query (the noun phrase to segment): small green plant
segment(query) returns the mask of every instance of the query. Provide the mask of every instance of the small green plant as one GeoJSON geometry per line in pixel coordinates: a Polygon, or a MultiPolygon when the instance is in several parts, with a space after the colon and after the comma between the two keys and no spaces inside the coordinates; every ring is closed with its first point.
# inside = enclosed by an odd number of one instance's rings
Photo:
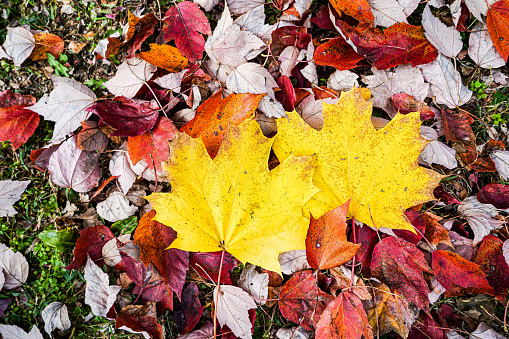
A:
{"type": "Polygon", "coordinates": [[[488,85],[481,81],[477,80],[476,81],[472,81],[469,86],[472,91],[476,93],[479,99],[486,99],[488,95],[487,95],[486,91],[485,91],[488,86],[488,85]]]}
{"type": "Polygon", "coordinates": [[[106,87],[102,84],[108,80],[104,79],[101,79],[97,80],[93,79],[90,79],[83,82],[83,83],[88,86],[94,91],[101,88],[105,89],[106,87]]]}
{"type": "Polygon", "coordinates": [[[53,56],[51,54],[47,53],[47,59],[50,66],[53,67],[57,76],[64,76],[68,78],[71,76],[68,73],[69,69],[64,65],[68,62],[68,57],[65,55],[60,53],[59,61],[53,56]]]}

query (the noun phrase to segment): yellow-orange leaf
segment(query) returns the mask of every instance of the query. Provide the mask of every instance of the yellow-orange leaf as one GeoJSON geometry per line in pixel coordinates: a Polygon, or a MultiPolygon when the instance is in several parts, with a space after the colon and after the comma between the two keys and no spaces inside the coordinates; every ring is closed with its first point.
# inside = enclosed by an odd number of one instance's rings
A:
{"type": "Polygon", "coordinates": [[[181,55],[178,49],[172,46],[168,45],[154,44],[150,44],[151,50],[146,52],[142,52],[138,54],[138,57],[142,59],[155,66],[166,69],[170,72],[179,72],[187,66],[188,62],[186,58],[181,55]]]}
{"type": "Polygon", "coordinates": [[[323,109],[324,126],[319,132],[306,124],[296,112],[288,113],[289,119],[283,118],[278,120],[278,132],[273,148],[279,159],[283,160],[290,156],[316,155],[317,167],[313,180],[316,186],[323,189],[306,204],[305,209],[317,218],[351,199],[348,215],[372,227],[415,230],[404,215],[404,211],[410,207],[433,199],[433,190],[442,178],[438,173],[418,166],[417,158],[428,142],[422,138],[420,131],[420,120],[418,112],[403,115],[397,114],[390,123],[378,132],[371,123],[372,104],[364,99],[360,90],[354,89],[348,92],[343,92],[337,105],[324,104],[323,109]]]}
{"type": "Polygon", "coordinates": [[[195,252],[211,252],[225,250],[243,262],[249,262],[275,272],[280,272],[278,257],[279,253],[286,251],[305,248],[305,241],[309,220],[302,215],[302,206],[319,190],[311,183],[315,168],[311,157],[298,157],[290,156],[273,170],[269,171],[267,166],[270,150],[274,140],[264,137],[256,121],[250,119],[239,126],[229,125],[224,139],[216,157],[212,161],[201,138],[194,139],[184,133],[177,132],[175,138],[170,145],[170,159],[165,163],[164,168],[172,186],[172,193],[155,193],[147,198],[156,211],[155,220],[172,227],[177,233],[177,237],[170,247],[195,252]]]}

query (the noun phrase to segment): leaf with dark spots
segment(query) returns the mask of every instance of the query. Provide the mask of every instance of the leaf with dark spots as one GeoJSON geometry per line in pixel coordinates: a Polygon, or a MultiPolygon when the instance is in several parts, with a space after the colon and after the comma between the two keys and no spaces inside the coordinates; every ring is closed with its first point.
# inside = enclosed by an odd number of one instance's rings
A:
{"type": "Polygon", "coordinates": [[[140,49],[144,41],[153,34],[156,26],[159,20],[157,18],[153,13],[149,13],[145,15],[141,18],[138,18],[129,12],[129,28],[126,39],[128,47],[127,54],[127,58],[131,58],[135,56],[136,51],[140,49]]]}
{"type": "Polygon", "coordinates": [[[172,229],[152,219],[155,215],[155,211],[153,210],[143,215],[134,234],[134,243],[140,247],[141,259],[147,265],[152,261],[160,272],[165,282],[177,295],[180,298],[185,281],[186,274],[189,267],[189,253],[178,249],[167,249],[176,238],[176,232],[172,229]]]}
{"type": "Polygon", "coordinates": [[[150,169],[156,168],[157,172],[161,173],[163,172],[162,163],[168,159],[170,155],[169,150],[169,142],[173,140],[175,136],[175,132],[176,128],[171,120],[165,117],[160,117],[153,129],[138,136],[128,138],[127,145],[128,150],[131,161],[135,164],[144,159],[150,169]]]}
{"type": "Polygon", "coordinates": [[[432,272],[425,259],[423,252],[419,250],[416,246],[402,239],[394,237],[387,237],[378,243],[374,248],[371,265],[371,269],[373,276],[385,283],[394,293],[402,295],[421,309],[428,311],[429,307],[428,293],[430,292],[424,277],[423,273],[432,273],[432,272]]]}
{"type": "Polygon", "coordinates": [[[346,234],[347,226],[346,219],[348,211],[349,200],[346,203],[333,210],[328,212],[318,219],[311,217],[310,226],[307,233],[306,244],[307,259],[309,264],[312,268],[321,270],[336,267],[345,263],[353,258],[361,245],[348,242],[346,234]]]}
{"type": "Polygon", "coordinates": [[[60,53],[64,52],[64,40],[57,35],[45,32],[40,33],[34,34],[33,38],[35,39],[35,47],[30,56],[30,59],[34,61],[43,60],[47,59],[47,53],[51,54],[54,58],[59,58],[60,53]]]}
{"type": "Polygon", "coordinates": [[[285,26],[278,28],[272,32],[271,48],[271,52],[275,55],[279,55],[279,53],[289,46],[294,46],[299,49],[306,49],[309,43],[312,39],[311,34],[307,33],[307,28],[302,26],[285,26]]]}
{"type": "Polygon", "coordinates": [[[331,66],[336,68],[338,70],[348,70],[357,67],[359,61],[360,61],[366,58],[359,54],[345,41],[343,37],[338,36],[317,47],[314,53],[314,60],[317,65],[331,66]]]}
{"type": "Polygon", "coordinates": [[[349,291],[342,291],[340,295],[327,305],[321,316],[316,328],[316,339],[341,338],[356,339],[360,339],[364,336],[365,339],[373,339],[373,333],[364,308],[362,302],[357,295],[349,291]]]}
{"type": "Polygon", "coordinates": [[[181,131],[186,133],[194,138],[201,137],[211,158],[215,158],[224,138],[228,124],[232,124],[237,126],[254,115],[261,99],[263,98],[264,94],[252,94],[248,93],[242,94],[230,94],[227,98],[221,99],[222,91],[218,91],[199,106],[196,111],[196,116],[190,121],[181,127],[181,131]]]}
{"type": "Polygon", "coordinates": [[[477,194],[478,201],[485,204],[491,204],[497,208],[502,209],[509,209],[509,185],[492,183],[494,184],[489,184],[483,187],[477,194]]]}
{"type": "Polygon", "coordinates": [[[85,110],[97,114],[103,122],[116,129],[112,134],[114,136],[120,136],[124,137],[140,135],[153,128],[157,121],[159,114],[158,107],[151,102],[147,102],[139,103],[131,99],[120,96],[110,100],[98,102],[85,110]]]}
{"type": "Polygon", "coordinates": [[[502,249],[503,243],[499,238],[494,235],[488,235],[484,237],[473,262],[480,266],[481,270],[486,274],[486,277],[490,285],[493,289],[495,296],[503,303],[509,289],[509,267],[504,257],[502,249]]]}
{"type": "MultiPolygon", "coordinates": [[[[219,269],[221,261],[221,252],[197,252],[195,253],[190,253],[190,266],[203,278],[217,283],[219,274],[219,269]]],[[[221,273],[221,283],[231,285],[233,284],[230,277],[230,271],[239,265],[239,261],[230,254],[226,252],[223,259],[223,265],[221,273]]]]}
{"type": "Polygon", "coordinates": [[[320,290],[317,284],[317,277],[311,270],[306,270],[295,273],[283,287],[281,291],[279,302],[279,308],[283,316],[290,321],[298,324],[310,331],[315,327],[327,305],[334,299],[332,296],[320,290]]]}
{"type": "Polygon", "coordinates": [[[349,40],[357,47],[357,52],[373,62],[374,67],[381,69],[388,69],[388,68],[409,63],[415,66],[432,62],[437,57],[438,53],[436,49],[426,38],[424,34],[424,29],[420,26],[413,26],[402,22],[394,24],[383,31],[368,24],[361,24],[356,27],[350,26],[343,21],[337,20],[336,22],[339,26],[346,37],[349,40]]]}
{"type": "Polygon", "coordinates": [[[329,0],[334,9],[339,13],[342,12],[347,15],[354,18],[362,23],[366,23],[372,25],[375,19],[371,9],[370,5],[367,0],[351,0],[347,1],[343,0],[329,0]]]}
{"type": "Polygon", "coordinates": [[[509,33],[508,29],[509,21],[509,0],[501,0],[495,2],[488,11],[487,16],[487,24],[490,36],[496,49],[503,59],[507,62],[509,57],[509,33]]]}
{"type": "Polygon", "coordinates": [[[175,73],[175,72],[179,72],[187,66],[188,60],[181,55],[179,51],[175,47],[168,45],[154,44],[150,44],[151,50],[146,52],[139,53],[138,56],[139,58],[144,60],[155,66],[166,69],[167,71],[175,73]]]}
{"type": "Polygon", "coordinates": [[[87,255],[99,266],[104,265],[104,261],[102,258],[102,249],[107,242],[115,237],[108,227],[101,225],[91,227],[80,230],[80,236],[77,241],[74,250],[74,256],[70,266],[64,267],[67,271],[72,269],[77,270],[85,266],[87,259],[87,255]]]}
{"type": "Polygon", "coordinates": [[[120,329],[118,328],[126,327],[136,332],[147,332],[152,339],[163,339],[163,330],[161,325],[157,321],[157,316],[156,307],[154,302],[149,302],[144,305],[128,305],[119,312],[116,318],[115,328],[120,329]]]}
{"type": "Polygon", "coordinates": [[[77,136],[77,144],[79,148],[85,151],[97,151],[101,153],[105,151],[109,141],[108,137],[104,134],[98,126],[97,122],[88,120],[81,123],[82,129],[77,136]]]}
{"type": "Polygon", "coordinates": [[[445,293],[445,297],[460,296],[469,293],[491,293],[492,289],[489,284],[486,278],[486,274],[482,272],[480,266],[463,258],[457,254],[449,251],[437,250],[432,253],[432,264],[433,272],[442,286],[447,289],[445,293]]]}
{"type": "Polygon", "coordinates": [[[185,334],[193,330],[195,326],[198,322],[202,314],[204,308],[201,304],[199,298],[199,291],[196,283],[190,283],[185,288],[182,293],[182,302],[177,302],[174,306],[174,310],[175,324],[179,333],[181,334],[185,334]]]}
{"type": "Polygon", "coordinates": [[[172,7],[166,12],[164,19],[164,24],[162,29],[164,37],[167,41],[174,40],[178,49],[190,62],[194,62],[202,57],[205,41],[201,33],[209,35],[212,34],[208,19],[195,3],[188,1],[183,1],[172,7]]]}
{"type": "Polygon", "coordinates": [[[288,76],[283,75],[278,79],[277,83],[281,90],[275,93],[276,99],[282,104],[285,111],[292,111],[295,109],[295,105],[296,97],[295,90],[291,81],[288,76]]]}

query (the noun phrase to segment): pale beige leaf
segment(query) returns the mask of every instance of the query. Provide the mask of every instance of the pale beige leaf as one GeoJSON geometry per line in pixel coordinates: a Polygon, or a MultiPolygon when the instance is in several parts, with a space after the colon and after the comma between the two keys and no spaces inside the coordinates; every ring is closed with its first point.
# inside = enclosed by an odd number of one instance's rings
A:
{"type": "Polygon", "coordinates": [[[45,324],[45,329],[46,333],[51,336],[52,330],[58,329],[62,331],[65,331],[71,327],[71,323],[69,319],[68,312],[66,305],[60,302],[52,302],[45,307],[42,312],[42,317],[45,324]]]}
{"type": "Polygon", "coordinates": [[[290,275],[296,272],[311,268],[307,260],[306,250],[294,250],[290,251],[284,252],[280,254],[278,259],[281,267],[281,272],[285,274],[290,275]]]}
{"type": "Polygon", "coordinates": [[[111,194],[107,199],[97,204],[97,212],[99,216],[111,222],[119,221],[127,218],[133,215],[139,209],[135,206],[131,206],[128,199],[120,192],[116,191],[111,194]]]}
{"type": "Polygon", "coordinates": [[[15,325],[0,325],[0,335],[1,333],[4,339],[44,339],[40,331],[36,325],[34,325],[29,333],[27,333],[19,327],[15,325]]]}
{"type": "Polygon", "coordinates": [[[216,310],[216,314],[218,321],[221,326],[227,325],[232,330],[233,334],[242,339],[252,339],[251,329],[252,331],[252,325],[249,317],[248,310],[257,308],[256,304],[250,296],[239,287],[228,285],[221,285],[220,287],[216,286],[214,293],[214,300],[217,300],[216,310]]]}
{"type": "Polygon", "coordinates": [[[7,33],[3,47],[8,56],[13,60],[14,65],[20,67],[23,62],[29,57],[35,47],[35,40],[32,33],[28,30],[22,27],[10,28],[12,27],[7,27],[7,33]]]}
{"type": "Polygon", "coordinates": [[[122,259],[120,253],[117,243],[117,240],[124,244],[131,241],[131,234],[125,234],[121,235],[117,238],[110,239],[102,248],[102,254],[105,264],[111,267],[113,267],[120,263],[122,259]]]}
{"type": "Polygon", "coordinates": [[[30,184],[31,180],[23,181],[2,180],[0,183],[0,217],[7,217],[14,216],[18,212],[12,207],[21,197],[26,188],[30,184]]]}
{"type": "Polygon", "coordinates": [[[431,13],[429,3],[424,10],[422,18],[422,24],[425,30],[425,36],[431,43],[435,47],[444,55],[450,58],[456,57],[461,50],[463,45],[460,33],[454,26],[447,26],[431,13]]]}
{"type": "Polygon", "coordinates": [[[498,215],[498,210],[493,205],[480,203],[475,196],[471,196],[463,200],[461,205],[459,205],[457,209],[460,214],[467,220],[470,227],[474,233],[473,245],[475,246],[483,240],[484,236],[489,235],[491,231],[502,227],[505,223],[504,221],[500,221],[492,218],[498,215]]]}
{"type": "Polygon", "coordinates": [[[403,7],[395,0],[368,0],[368,2],[375,18],[374,25],[379,26],[388,27],[396,23],[401,22],[407,23],[407,16],[404,12],[403,7]]]}
{"type": "Polygon", "coordinates": [[[113,94],[117,96],[124,96],[128,98],[133,98],[142,86],[148,81],[149,81],[156,69],[156,67],[141,59],[134,57],[123,62],[118,68],[114,77],[104,83],[104,86],[113,94]]]}
{"type": "Polygon", "coordinates": [[[29,269],[28,263],[25,257],[19,252],[14,252],[4,244],[0,243],[0,266],[3,270],[5,281],[2,288],[9,290],[14,289],[23,285],[27,279],[28,275],[29,269]]]}
{"type": "Polygon", "coordinates": [[[246,292],[250,294],[255,300],[256,303],[260,305],[264,305],[268,296],[268,289],[269,277],[268,273],[261,273],[261,274],[256,271],[256,266],[248,263],[243,270],[237,283],[238,287],[242,288],[246,292]]]}
{"type": "Polygon", "coordinates": [[[115,285],[109,286],[109,276],[105,273],[88,257],[85,268],[84,277],[86,282],[85,297],[85,303],[91,307],[93,314],[97,316],[106,317],[106,315],[115,302],[117,295],[121,288],[120,286],[115,285]]]}

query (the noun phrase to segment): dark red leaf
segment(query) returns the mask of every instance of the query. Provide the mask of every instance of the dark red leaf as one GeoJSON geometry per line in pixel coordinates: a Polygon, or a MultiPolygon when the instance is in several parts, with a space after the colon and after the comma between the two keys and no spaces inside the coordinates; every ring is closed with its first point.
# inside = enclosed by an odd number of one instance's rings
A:
{"type": "Polygon", "coordinates": [[[429,303],[428,297],[429,289],[424,277],[423,273],[432,273],[432,272],[425,259],[423,252],[414,245],[402,239],[394,237],[387,237],[378,243],[374,248],[371,265],[371,269],[373,276],[386,284],[395,293],[402,295],[421,309],[428,311],[429,303]]]}
{"type": "Polygon", "coordinates": [[[421,234],[424,234],[426,226],[426,224],[420,213],[412,209],[408,209],[405,211],[405,215],[413,226],[419,231],[415,233],[407,230],[399,230],[397,229],[393,231],[398,237],[403,239],[413,244],[417,244],[422,238],[421,234]]]}
{"type": "Polygon", "coordinates": [[[327,4],[325,7],[324,5],[316,15],[316,17],[312,18],[311,21],[319,27],[323,29],[330,30],[335,30],[335,27],[332,22],[330,18],[329,10],[329,6],[327,4]]]}
{"type": "Polygon", "coordinates": [[[187,1],[183,1],[172,7],[167,11],[165,15],[163,28],[164,38],[169,41],[174,39],[176,46],[183,56],[185,56],[190,62],[194,62],[202,57],[205,41],[203,37],[200,33],[211,35],[212,34],[208,19],[195,3],[187,1]]]}
{"type": "Polygon", "coordinates": [[[317,279],[316,274],[309,270],[296,272],[282,288],[279,301],[279,308],[283,316],[290,321],[294,322],[311,331],[315,327],[327,305],[334,299],[332,296],[320,290],[317,284],[317,279]]]}
{"type": "Polygon", "coordinates": [[[421,311],[418,319],[414,323],[407,338],[418,339],[446,339],[447,337],[442,329],[442,326],[435,321],[428,313],[421,311]]]}
{"type": "Polygon", "coordinates": [[[14,299],[14,297],[10,298],[6,298],[0,299],[0,318],[2,318],[5,316],[5,312],[9,306],[10,304],[14,299]]]}
{"type": "Polygon", "coordinates": [[[278,55],[283,49],[289,46],[294,46],[299,49],[306,49],[311,41],[312,39],[311,34],[307,33],[307,28],[302,26],[286,26],[278,28],[272,32],[271,51],[274,55],[278,55]]]}
{"type": "Polygon", "coordinates": [[[98,102],[85,110],[97,114],[103,122],[116,129],[112,136],[123,136],[123,137],[140,135],[153,128],[157,121],[159,114],[157,108],[150,102],[138,103],[133,100],[120,96],[110,100],[98,102]]]}
{"type": "Polygon", "coordinates": [[[479,202],[486,204],[491,204],[497,208],[501,209],[505,209],[509,208],[509,185],[501,184],[488,184],[479,191],[477,195],[479,202]]]}
{"type": "Polygon", "coordinates": [[[276,99],[282,104],[285,111],[292,111],[295,109],[295,105],[296,97],[295,90],[291,81],[287,76],[283,75],[278,79],[277,83],[281,90],[275,93],[276,99]]]}
{"type": "Polygon", "coordinates": [[[504,257],[502,249],[503,243],[499,238],[494,235],[488,235],[484,237],[473,262],[478,265],[485,274],[488,281],[494,292],[496,297],[504,303],[509,287],[509,267],[504,257]]]}
{"type": "Polygon", "coordinates": [[[70,265],[64,268],[67,270],[75,269],[76,270],[85,266],[87,259],[87,254],[99,266],[104,265],[104,261],[102,258],[102,248],[108,241],[114,238],[114,235],[108,227],[101,225],[90,227],[80,231],[80,236],[77,241],[74,250],[74,255],[73,260],[70,265]]]}
{"type": "Polygon", "coordinates": [[[432,264],[433,272],[441,285],[447,289],[444,295],[447,297],[458,296],[468,293],[491,293],[492,289],[489,284],[485,274],[481,270],[480,266],[463,258],[457,254],[449,251],[437,250],[432,253],[432,264]]]}
{"type": "Polygon", "coordinates": [[[177,302],[174,306],[174,319],[177,329],[180,334],[185,334],[193,330],[195,326],[198,322],[202,314],[204,308],[201,304],[199,298],[199,291],[196,283],[190,283],[185,288],[182,293],[182,302],[177,302]]]}
{"type": "Polygon", "coordinates": [[[143,215],[134,234],[134,243],[140,247],[141,259],[147,265],[152,261],[161,274],[165,282],[177,295],[180,298],[185,281],[186,274],[189,267],[189,253],[178,249],[167,249],[176,238],[176,232],[172,229],[152,219],[155,215],[155,209],[143,215]]]}
{"type": "Polygon", "coordinates": [[[125,326],[136,332],[147,332],[152,339],[163,339],[163,330],[161,326],[157,321],[157,317],[156,306],[154,302],[149,302],[144,305],[128,305],[119,312],[116,318],[115,328],[120,328],[125,326]]]}
{"type": "Polygon", "coordinates": [[[444,189],[446,188],[444,188],[441,183],[440,185],[435,188],[433,192],[434,196],[440,201],[448,205],[450,204],[457,203],[455,204],[460,204],[462,203],[444,189]]]}
{"type": "MultiPolygon", "coordinates": [[[[190,253],[190,265],[202,278],[210,280],[211,279],[217,283],[221,257],[221,252],[197,252],[195,253],[190,253]]],[[[221,283],[232,285],[233,283],[231,280],[229,272],[234,268],[238,266],[239,261],[230,254],[226,252],[223,259],[223,265],[221,275],[221,283]]]]}
{"type": "Polygon", "coordinates": [[[371,266],[371,262],[372,252],[375,246],[378,242],[379,238],[376,231],[367,225],[363,225],[362,227],[355,225],[355,238],[353,242],[361,245],[355,257],[358,262],[362,262],[362,266],[367,266],[368,268],[371,266]]]}
{"type": "Polygon", "coordinates": [[[43,171],[47,170],[50,156],[58,149],[59,145],[55,145],[48,148],[44,148],[36,150],[32,150],[30,155],[30,159],[36,168],[43,171]]]}
{"type": "Polygon", "coordinates": [[[421,101],[415,99],[414,96],[404,93],[395,94],[389,99],[391,103],[394,110],[402,114],[408,114],[414,112],[420,112],[420,116],[422,120],[427,120],[435,118],[435,113],[431,110],[427,104],[421,101]]]}

